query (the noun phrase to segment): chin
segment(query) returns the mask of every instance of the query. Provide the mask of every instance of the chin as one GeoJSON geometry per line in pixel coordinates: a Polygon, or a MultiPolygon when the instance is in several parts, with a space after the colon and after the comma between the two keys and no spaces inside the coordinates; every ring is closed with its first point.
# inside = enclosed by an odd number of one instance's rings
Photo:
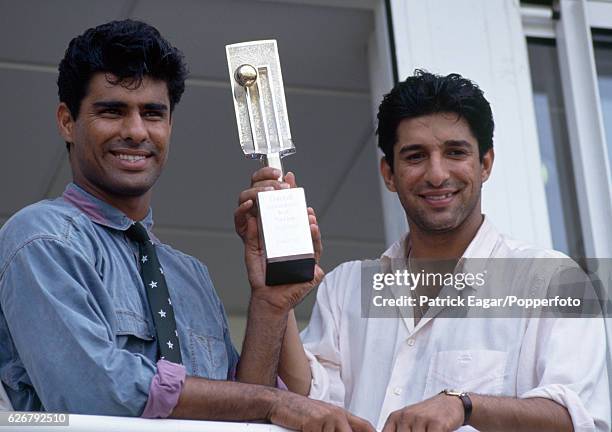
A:
{"type": "Polygon", "coordinates": [[[457,225],[453,223],[437,223],[431,224],[430,222],[427,227],[428,231],[433,232],[443,233],[451,231],[457,227],[457,225]]]}
{"type": "Polygon", "coordinates": [[[152,186],[143,186],[139,187],[133,186],[135,187],[128,187],[124,188],[119,191],[118,195],[133,197],[137,197],[141,196],[145,194],[150,190],[152,186]]]}
{"type": "Polygon", "coordinates": [[[143,181],[141,182],[114,182],[111,184],[107,185],[107,189],[114,195],[118,196],[137,197],[141,196],[147,193],[153,186],[155,182],[153,181],[143,181]]]}
{"type": "Polygon", "coordinates": [[[448,218],[440,219],[436,220],[436,218],[429,215],[419,215],[419,217],[412,219],[419,228],[423,231],[433,233],[443,233],[451,231],[458,227],[460,225],[455,218],[448,218]]]}

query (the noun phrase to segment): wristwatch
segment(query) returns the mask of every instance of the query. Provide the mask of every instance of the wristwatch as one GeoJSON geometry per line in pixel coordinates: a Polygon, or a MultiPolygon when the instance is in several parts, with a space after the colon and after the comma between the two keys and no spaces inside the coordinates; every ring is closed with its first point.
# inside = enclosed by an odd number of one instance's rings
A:
{"type": "Polygon", "coordinates": [[[466,391],[465,392],[449,389],[445,389],[439,393],[443,393],[450,396],[454,396],[459,397],[463,404],[464,410],[464,419],[463,426],[467,425],[472,411],[472,402],[466,391]]]}

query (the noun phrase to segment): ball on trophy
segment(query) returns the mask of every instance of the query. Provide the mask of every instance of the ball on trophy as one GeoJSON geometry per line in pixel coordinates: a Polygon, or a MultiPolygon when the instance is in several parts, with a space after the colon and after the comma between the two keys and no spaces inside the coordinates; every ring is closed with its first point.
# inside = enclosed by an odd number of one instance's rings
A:
{"type": "Polygon", "coordinates": [[[243,87],[250,87],[256,82],[258,74],[256,69],[251,65],[247,64],[243,64],[236,69],[235,76],[236,81],[243,87]]]}

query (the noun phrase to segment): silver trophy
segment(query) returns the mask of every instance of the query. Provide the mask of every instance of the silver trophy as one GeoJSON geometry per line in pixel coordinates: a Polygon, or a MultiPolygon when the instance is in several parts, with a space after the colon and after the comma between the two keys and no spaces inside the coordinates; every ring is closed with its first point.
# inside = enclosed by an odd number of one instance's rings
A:
{"type": "MultiPolygon", "coordinates": [[[[283,176],[281,159],[285,156],[295,153],[295,147],[292,141],[289,124],[277,45],[275,40],[265,40],[226,45],[226,52],[240,144],[245,155],[249,158],[261,160],[265,166],[270,166],[281,170],[280,181],[283,176]]],[[[260,234],[266,256],[266,285],[274,285],[309,281],[313,279],[315,262],[304,191],[301,187],[258,193],[257,200],[260,234]]]]}

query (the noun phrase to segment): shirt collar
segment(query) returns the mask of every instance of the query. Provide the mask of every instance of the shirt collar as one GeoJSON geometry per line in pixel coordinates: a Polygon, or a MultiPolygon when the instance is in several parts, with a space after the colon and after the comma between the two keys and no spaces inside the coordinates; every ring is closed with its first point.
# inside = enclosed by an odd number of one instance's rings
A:
{"type": "MultiPolygon", "coordinates": [[[[123,231],[127,229],[135,222],[118,209],[92,195],[74,183],[69,183],[62,196],[64,200],[70,203],[79,209],[91,220],[95,223],[113,229],[123,231]]],[[[145,218],[140,221],[147,230],[151,231],[153,224],[152,210],[150,208],[145,218]]]]}
{"type": "MultiPolygon", "coordinates": [[[[498,231],[485,215],[483,221],[476,234],[464,252],[461,258],[488,258],[492,253],[496,245],[500,235],[498,231]]],[[[402,238],[390,246],[381,256],[381,258],[394,259],[406,258],[407,243],[410,244],[409,232],[402,236],[402,238]]]]}
{"type": "Polygon", "coordinates": [[[462,259],[483,258],[488,258],[492,255],[501,235],[499,232],[485,215],[484,219],[475,236],[462,255],[462,259]]]}
{"type": "MultiPolygon", "coordinates": [[[[478,273],[484,269],[487,261],[482,258],[488,258],[492,255],[501,235],[486,215],[476,234],[464,252],[456,268],[463,272],[478,273]]],[[[409,249],[410,239],[409,231],[399,240],[389,247],[381,256],[381,260],[387,262],[396,262],[400,261],[404,264],[406,257],[406,251],[409,249]]]]}

